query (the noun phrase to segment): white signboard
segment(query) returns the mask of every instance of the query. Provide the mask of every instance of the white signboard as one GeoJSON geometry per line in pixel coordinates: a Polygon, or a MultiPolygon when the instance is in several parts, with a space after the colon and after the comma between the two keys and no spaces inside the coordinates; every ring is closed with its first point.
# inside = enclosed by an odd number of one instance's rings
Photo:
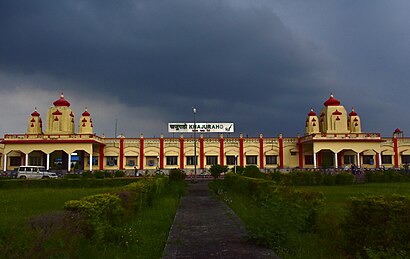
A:
{"type": "Polygon", "coordinates": [[[233,133],[234,131],[234,123],[194,123],[181,123],[168,123],[168,132],[171,133],[191,133],[195,131],[196,129],[196,132],[213,133],[233,133]]]}

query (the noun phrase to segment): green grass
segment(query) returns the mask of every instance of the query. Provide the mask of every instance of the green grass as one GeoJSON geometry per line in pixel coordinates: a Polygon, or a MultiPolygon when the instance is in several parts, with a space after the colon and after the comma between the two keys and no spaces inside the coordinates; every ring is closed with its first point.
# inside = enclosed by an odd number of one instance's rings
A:
{"type": "Polygon", "coordinates": [[[20,252],[25,253],[19,250],[27,249],[30,244],[31,237],[27,236],[28,230],[27,220],[36,215],[53,211],[62,210],[65,202],[72,199],[77,199],[89,195],[108,192],[114,188],[66,189],[32,188],[21,188],[17,189],[0,190],[0,257],[16,257],[20,252]]]}
{"type": "MultiPolygon", "coordinates": [[[[65,246],[55,241],[42,244],[49,246],[45,250],[48,257],[53,254],[57,258],[62,257],[89,258],[161,258],[170,227],[172,223],[179,203],[179,199],[185,188],[185,183],[174,183],[166,187],[162,195],[154,199],[153,206],[138,212],[131,220],[127,221],[120,227],[114,230],[113,235],[110,240],[103,244],[90,241],[81,236],[74,240],[75,247],[69,246],[70,251],[60,250],[65,246]]],[[[113,191],[119,188],[114,188],[89,188],[85,189],[73,188],[56,189],[42,188],[24,188],[4,190],[0,190],[0,258],[26,258],[34,256],[43,257],[33,251],[34,237],[27,221],[34,216],[63,210],[64,203],[69,200],[78,199],[90,195],[113,191]]]]}
{"type": "Polygon", "coordinates": [[[176,211],[178,207],[180,197],[183,193],[185,188],[185,183],[174,183],[166,187],[165,193],[153,201],[153,206],[145,209],[137,213],[135,217],[121,227],[118,238],[115,242],[104,244],[96,244],[84,243],[78,254],[79,258],[162,258],[163,252],[171,225],[172,225],[176,211]]]}
{"type": "Polygon", "coordinates": [[[325,204],[324,211],[333,211],[335,210],[343,213],[347,204],[348,199],[351,197],[361,197],[367,195],[386,195],[397,194],[405,196],[410,196],[410,182],[400,182],[398,183],[371,183],[363,184],[347,185],[325,186],[302,186],[296,187],[296,189],[308,191],[313,191],[322,192],[325,197],[325,204]]]}
{"type": "MultiPolygon", "coordinates": [[[[298,186],[294,188],[298,190],[321,192],[324,194],[324,199],[323,208],[319,214],[317,227],[314,232],[310,232],[293,233],[291,229],[284,227],[284,231],[288,234],[289,242],[275,250],[281,258],[345,258],[346,256],[343,251],[343,234],[340,228],[340,225],[346,214],[348,201],[350,197],[361,197],[367,195],[387,195],[396,194],[406,196],[410,196],[410,183],[404,182],[398,183],[376,183],[349,185],[329,186],[298,186]]],[[[249,231],[254,232],[253,234],[270,235],[270,225],[275,225],[272,222],[284,220],[275,218],[275,215],[270,215],[271,211],[257,206],[249,197],[245,197],[240,194],[230,193],[221,196],[231,207],[242,220],[249,231]],[[259,223],[258,218],[270,219],[259,223]]],[[[289,214],[287,218],[293,218],[289,214]]]]}

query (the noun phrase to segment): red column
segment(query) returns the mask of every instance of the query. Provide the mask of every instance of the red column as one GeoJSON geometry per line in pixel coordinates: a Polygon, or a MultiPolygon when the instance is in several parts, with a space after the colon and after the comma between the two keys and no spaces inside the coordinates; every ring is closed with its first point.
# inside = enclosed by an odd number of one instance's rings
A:
{"type": "Polygon", "coordinates": [[[140,144],[139,161],[139,169],[142,170],[144,169],[144,139],[142,134],[141,133],[140,140],[140,144]]]}
{"type": "Polygon", "coordinates": [[[264,169],[264,153],[263,140],[263,136],[264,135],[260,134],[259,143],[259,147],[260,163],[260,169],[264,169]]]}
{"type": "Polygon", "coordinates": [[[395,134],[393,139],[394,147],[394,160],[395,168],[398,169],[399,167],[399,162],[398,157],[399,159],[398,147],[397,138],[395,134]]]}
{"type": "Polygon", "coordinates": [[[379,153],[376,152],[375,157],[376,155],[375,160],[376,169],[377,168],[379,168],[380,161],[379,160],[379,153]]]}
{"type": "Polygon", "coordinates": [[[199,160],[200,164],[200,169],[204,169],[205,168],[204,165],[204,141],[203,134],[201,134],[200,139],[200,162],[199,160]]]}
{"type": "Polygon", "coordinates": [[[184,141],[183,134],[181,134],[180,139],[180,169],[184,169],[184,141]]]}
{"type": "Polygon", "coordinates": [[[239,154],[240,166],[243,167],[244,167],[244,142],[242,133],[240,134],[239,143],[239,154]]]}
{"type": "Polygon", "coordinates": [[[161,133],[160,141],[160,145],[159,160],[160,158],[159,165],[160,169],[163,169],[164,167],[164,139],[162,134],[161,133]]]}
{"type": "Polygon", "coordinates": [[[281,170],[282,169],[284,168],[284,156],[283,158],[284,153],[283,140],[282,134],[280,134],[279,137],[279,152],[280,166],[279,164],[281,170]]]}
{"type": "Polygon", "coordinates": [[[299,134],[298,135],[298,143],[299,159],[299,168],[302,169],[303,167],[303,149],[301,141],[301,138],[299,134]]]}
{"type": "Polygon", "coordinates": [[[220,165],[223,166],[224,166],[224,141],[223,134],[221,134],[220,137],[220,165]]]}
{"type": "Polygon", "coordinates": [[[123,163],[124,161],[124,139],[122,136],[120,139],[119,154],[120,158],[118,159],[120,159],[119,164],[119,169],[122,170],[124,169],[123,163]]]}
{"type": "Polygon", "coordinates": [[[104,145],[100,144],[99,149],[99,170],[103,170],[104,168],[104,145]]]}

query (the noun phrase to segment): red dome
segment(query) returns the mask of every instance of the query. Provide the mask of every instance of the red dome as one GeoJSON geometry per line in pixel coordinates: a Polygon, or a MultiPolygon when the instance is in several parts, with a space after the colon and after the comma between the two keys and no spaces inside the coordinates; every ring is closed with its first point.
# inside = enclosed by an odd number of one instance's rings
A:
{"type": "Polygon", "coordinates": [[[308,116],[316,116],[316,114],[312,108],[311,107],[310,113],[309,111],[308,116]]]}
{"type": "Polygon", "coordinates": [[[31,116],[35,117],[39,117],[41,115],[37,112],[36,108],[32,114],[31,112],[31,116]]]}
{"type": "Polygon", "coordinates": [[[65,99],[63,94],[61,94],[60,99],[54,102],[53,103],[54,106],[64,106],[69,107],[70,105],[70,103],[66,100],[65,99]]]}
{"type": "Polygon", "coordinates": [[[401,130],[398,128],[396,128],[395,131],[395,133],[401,133],[401,130]]]}
{"type": "Polygon", "coordinates": [[[354,109],[353,107],[352,110],[349,114],[349,116],[357,116],[357,114],[354,109]]]}
{"type": "Polygon", "coordinates": [[[340,101],[339,101],[333,97],[333,95],[331,94],[329,99],[323,104],[326,106],[338,106],[340,105],[340,101]]]}
{"type": "Polygon", "coordinates": [[[87,107],[84,112],[83,111],[82,116],[90,116],[90,114],[87,110],[87,107]]]}

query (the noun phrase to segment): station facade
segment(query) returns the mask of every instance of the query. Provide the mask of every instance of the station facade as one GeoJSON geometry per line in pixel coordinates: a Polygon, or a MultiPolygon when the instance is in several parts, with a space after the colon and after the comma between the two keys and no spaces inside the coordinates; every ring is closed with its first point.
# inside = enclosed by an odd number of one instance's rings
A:
{"type": "Polygon", "coordinates": [[[237,137],[228,137],[221,134],[217,137],[206,137],[198,131],[194,146],[194,138],[181,135],[177,137],[169,138],[162,135],[158,138],[146,138],[142,135],[135,138],[121,136],[117,138],[108,138],[94,134],[91,114],[85,109],[77,121],[68,101],[61,95],[47,111],[45,129],[40,113],[35,109],[28,118],[26,134],[6,134],[0,143],[0,167],[3,171],[12,170],[21,165],[41,165],[50,170],[117,170],[160,170],[165,172],[170,169],[179,168],[190,174],[196,165],[198,172],[204,172],[214,164],[226,165],[230,167],[254,165],[265,171],[277,169],[306,168],[310,169],[326,167],[331,168],[342,168],[349,167],[353,164],[362,168],[400,168],[410,163],[410,138],[404,138],[400,130],[396,129],[391,137],[381,137],[379,133],[365,133],[361,131],[361,119],[353,108],[349,113],[332,94],[324,103],[323,107],[318,115],[312,108],[307,115],[304,136],[285,137],[281,134],[275,137],[266,137],[262,135],[256,138],[245,137],[241,134],[237,137]],[[77,131],[74,122],[78,122],[77,131]],[[197,147],[196,153],[193,146],[197,147]]]}

